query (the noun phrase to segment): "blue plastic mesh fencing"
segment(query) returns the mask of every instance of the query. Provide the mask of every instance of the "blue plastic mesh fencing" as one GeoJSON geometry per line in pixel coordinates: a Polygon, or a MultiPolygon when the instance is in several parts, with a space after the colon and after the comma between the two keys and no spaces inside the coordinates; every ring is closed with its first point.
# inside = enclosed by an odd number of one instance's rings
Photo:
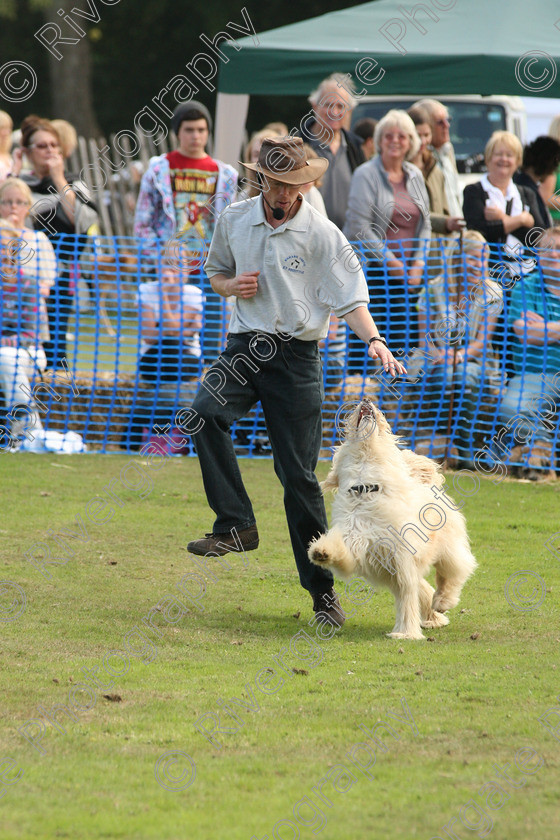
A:
{"type": "MultiPolygon", "coordinates": [[[[26,251],[2,234],[0,386],[3,400],[0,448],[60,451],[139,452],[149,445],[165,454],[194,455],[193,436],[197,424],[189,408],[206,370],[225,345],[232,303],[216,295],[192,256],[176,255],[173,262],[162,244],[154,262],[144,259],[141,240],[124,237],[61,236],[52,241],[53,253],[30,231],[26,251]]],[[[448,239],[432,240],[386,243],[373,252],[363,243],[353,243],[363,266],[370,293],[370,309],[380,332],[409,371],[407,376],[393,381],[368,359],[366,349],[343,322],[332,318],[328,336],[322,344],[324,398],[322,458],[340,441],[341,422],[348,408],[365,395],[374,398],[406,445],[432,457],[470,461],[498,474],[501,463],[527,469],[553,469],[559,436],[560,346],[549,322],[560,321],[560,299],[545,284],[554,282],[552,263],[533,253],[510,255],[492,245],[489,264],[448,239]],[[425,264],[418,271],[400,270],[395,260],[410,266],[416,258],[425,264]],[[536,313],[532,321],[523,320],[526,311],[536,313]]],[[[231,428],[237,452],[250,458],[270,455],[266,424],[258,406],[231,428]]]]}

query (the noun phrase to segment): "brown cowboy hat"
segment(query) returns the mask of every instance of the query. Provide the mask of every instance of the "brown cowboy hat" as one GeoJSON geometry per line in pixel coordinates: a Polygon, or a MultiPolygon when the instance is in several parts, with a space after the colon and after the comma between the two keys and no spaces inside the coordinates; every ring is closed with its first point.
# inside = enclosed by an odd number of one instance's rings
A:
{"type": "Polygon", "coordinates": [[[301,185],[315,181],[325,172],[329,165],[327,158],[320,158],[307,160],[302,138],[289,136],[282,138],[264,138],[261,147],[257,163],[245,162],[239,162],[246,168],[284,183],[295,185],[301,185]]]}

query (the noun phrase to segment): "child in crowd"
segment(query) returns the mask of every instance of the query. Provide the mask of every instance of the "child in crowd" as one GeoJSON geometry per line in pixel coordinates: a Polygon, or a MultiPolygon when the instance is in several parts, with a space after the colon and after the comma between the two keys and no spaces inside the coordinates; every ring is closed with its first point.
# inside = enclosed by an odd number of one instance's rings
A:
{"type": "Polygon", "coordinates": [[[30,379],[37,372],[42,372],[47,365],[42,343],[48,335],[45,309],[41,308],[42,298],[38,280],[22,271],[22,241],[18,237],[18,229],[8,221],[0,218],[0,386],[9,418],[2,428],[3,435],[9,432],[13,440],[17,440],[28,430],[43,428],[31,397],[30,379]]]}
{"type": "MultiPolygon", "coordinates": [[[[502,291],[498,283],[489,279],[488,246],[483,236],[476,231],[466,231],[449,260],[449,269],[429,283],[427,290],[422,290],[418,302],[420,346],[417,356],[426,375],[415,386],[423,411],[422,424],[440,434],[447,434],[450,400],[453,392],[454,404],[451,431],[460,461],[465,465],[472,463],[476,410],[481,406],[485,384],[498,381],[498,361],[492,347],[491,341],[502,306],[502,291]]],[[[415,362],[409,365],[409,376],[414,374],[415,362]]]]}
{"type": "Polygon", "coordinates": [[[141,346],[138,373],[141,396],[133,405],[127,437],[125,444],[136,450],[141,446],[143,430],[154,425],[170,426],[179,405],[181,384],[200,375],[202,367],[202,355],[200,339],[204,308],[204,295],[198,287],[184,282],[182,273],[169,268],[164,270],[159,281],[140,283],[138,295],[141,346]]]}

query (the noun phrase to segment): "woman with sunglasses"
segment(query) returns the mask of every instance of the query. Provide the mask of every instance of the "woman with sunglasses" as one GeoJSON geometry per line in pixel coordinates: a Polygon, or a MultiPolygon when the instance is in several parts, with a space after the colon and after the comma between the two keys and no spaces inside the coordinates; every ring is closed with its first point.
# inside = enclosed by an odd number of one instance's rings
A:
{"type": "Polygon", "coordinates": [[[424,99],[415,103],[415,107],[420,107],[426,111],[430,122],[431,134],[431,149],[437,164],[443,173],[444,179],[446,200],[450,216],[457,218],[462,218],[462,203],[461,192],[454,150],[450,137],[451,119],[447,107],[436,99],[424,99]]]}
{"type": "Polygon", "coordinates": [[[54,242],[60,265],[59,275],[54,289],[49,296],[48,305],[50,341],[45,343],[47,366],[56,369],[66,355],[66,331],[72,303],[71,276],[85,242],[74,235],[96,232],[97,212],[84,184],[66,173],[59,137],[55,129],[48,120],[31,115],[24,120],[21,127],[21,147],[31,166],[31,171],[23,173],[21,177],[30,187],[33,199],[31,211],[35,230],[42,231],[54,242]]]}

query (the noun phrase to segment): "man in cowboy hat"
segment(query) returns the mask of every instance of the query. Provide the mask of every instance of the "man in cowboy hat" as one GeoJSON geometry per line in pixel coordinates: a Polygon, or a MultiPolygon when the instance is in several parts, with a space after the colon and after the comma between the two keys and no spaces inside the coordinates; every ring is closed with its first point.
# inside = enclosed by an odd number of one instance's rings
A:
{"type": "Polygon", "coordinates": [[[232,423],[248,413],[260,398],[273,451],[275,470],[283,485],[285,509],[301,585],[311,593],[318,620],[340,627],[345,619],[334,590],[332,574],[310,563],[306,553],[312,538],[328,529],[322,493],[314,473],[321,445],[321,407],[323,392],[318,341],[326,337],[331,310],[345,319],[353,331],[368,345],[370,358],[379,358],[385,370],[396,376],[406,371],[388,350],[369,313],[367,284],[360,266],[347,240],[336,226],[303,201],[299,187],[317,179],[329,165],[324,158],[307,161],[300,137],[264,139],[257,164],[244,163],[245,168],[256,173],[262,195],[229,206],[217,221],[205,268],[213,289],[221,295],[234,297],[227,347],[205,376],[192,407],[197,414],[197,431],[193,437],[200,462],[207,499],[216,515],[212,533],[188,544],[188,550],[197,555],[220,556],[229,552],[256,549],[259,542],[253,509],[241,477],[229,431],[232,423]]]}

